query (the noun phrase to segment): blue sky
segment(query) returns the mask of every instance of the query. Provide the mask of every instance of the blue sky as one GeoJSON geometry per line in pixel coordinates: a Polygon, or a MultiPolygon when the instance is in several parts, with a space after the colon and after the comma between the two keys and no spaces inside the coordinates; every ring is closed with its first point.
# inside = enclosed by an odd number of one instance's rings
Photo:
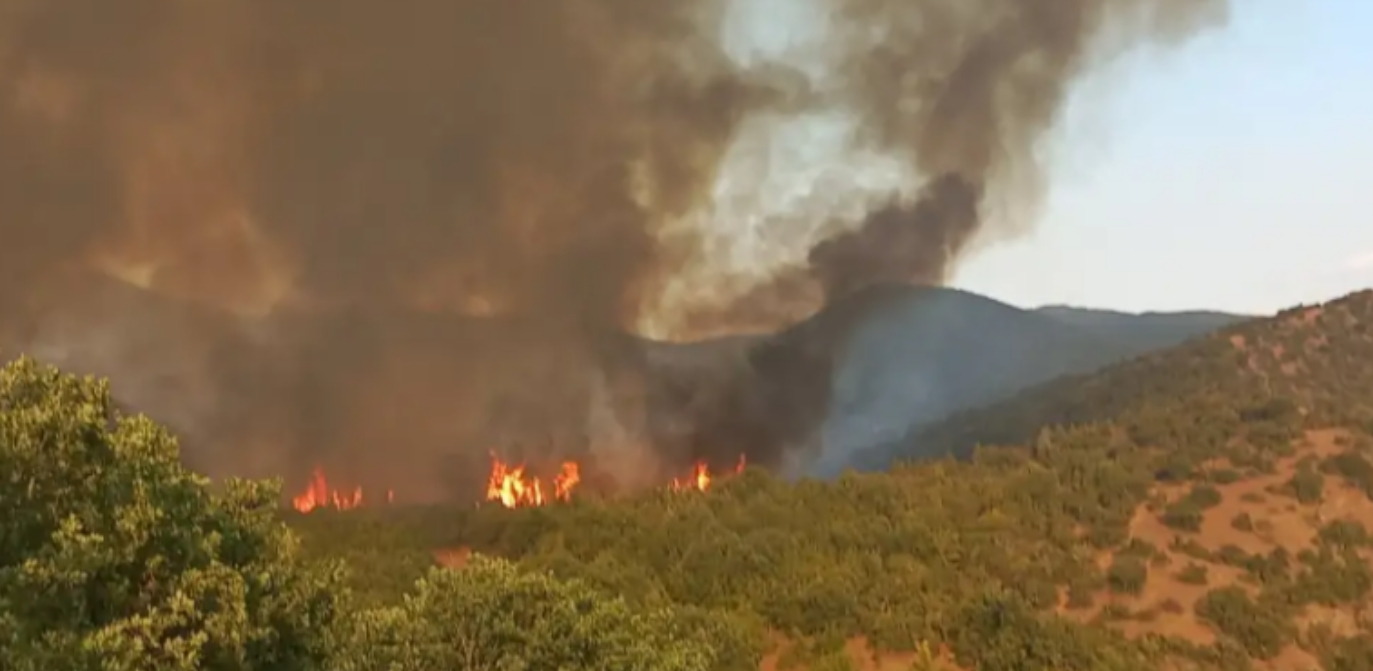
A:
{"type": "Polygon", "coordinates": [[[1061,303],[1135,311],[1205,308],[1261,313],[1373,286],[1373,44],[1373,3],[1356,0],[1235,0],[1231,22],[1176,49],[1148,51],[1088,78],[1053,139],[1050,194],[1043,215],[1031,234],[987,248],[963,264],[953,284],[1021,306],[1061,303]]]}
{"type": "Polygon", "coordinates": [[[955,284],[1023,306],[1054,302],[1135,310],[1209,307],[1248,312],[1269,312],[1291,304],[1320,300],[1373,285],[1373,49],[1373,4],[1351,0],[1238,0],[1231,24],[1172,53],[1154,54],[1106,74],[1114,75],[1104,98],[1092,96],[1086,138],[1060,132],[1060,150],[1069,158],[1055,174],[1049,205],[1034,234],[970,259],[955,284]],[[1076,141],[1098,141],[1099,145],[1078,151],[1076,141]]]}

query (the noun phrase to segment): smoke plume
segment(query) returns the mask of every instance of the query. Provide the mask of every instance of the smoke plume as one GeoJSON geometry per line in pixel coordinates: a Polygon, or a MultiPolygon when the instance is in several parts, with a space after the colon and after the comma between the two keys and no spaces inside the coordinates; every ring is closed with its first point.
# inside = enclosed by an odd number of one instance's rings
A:
{"type": "Polygon", "coordinates": [[[626,333],[686,270],[705,268],[706,295],[665,320],[686,329],[725,331],[800,317],[865,286],[884,281],[944,282],[974,235],[988,234],[987,194],[1006,190],[1029,222],[1041,178],[1034,152],[1088,61],[1152,38],[1178,38],[1225,16],[1225,0],[979,0],[812,0],[828,22],[825,41],[808,49],[824,68],[808,70],[780,60],[744,66],[726,55],[720,37],[730,2],[373,0],[0,0],[0,348],[23,348],[113,377],[133,406],[146,406],[185,433],[188,455],[213,471],[301,478],[315,462],[381,481],[423,497],[483,463],[490,448],[535,457],[571,452],[594,454],[624,476],[747,450],[752,463],[775,463],[787,442],[757,427],[747,355],[698,378],[685,393],[660,379],[652,347],[626,333]],[[837,113],[853,128],[836,160],[861,154],[887,156],[903,168],[898,186],[880,193],[858,188],[823,201],[859,205],[856,215],[823,205],[790,213],[775,244],[794,249],[799,262],[747,283],[714,268],[713,248],[689,222],[710,207],[726,155],[749,120],[787,120],[837,113]],[[694,435],[674,448],[649,445],[665,415],[694,435]],[[822,231],[819,241],[789,230],[822,231]]]}

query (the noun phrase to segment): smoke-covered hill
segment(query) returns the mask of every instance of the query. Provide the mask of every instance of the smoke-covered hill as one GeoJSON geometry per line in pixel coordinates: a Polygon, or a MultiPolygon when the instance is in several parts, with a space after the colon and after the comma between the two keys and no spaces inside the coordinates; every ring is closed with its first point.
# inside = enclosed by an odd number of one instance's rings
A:
{"type": "Polygon", "coordinates": [[[1242,396],[1282,396],[1301,406],[1309,422],[1335,424],[1351,419],[1329,409],[1331,405],[1349,406],[1352,386],[1367,383],[1353,372],[1365,364],[1350,353],[1366,346],[1367,318],[1373,302],[1373,292],[1364,291],[1321,306],[1299,306],[1271,318],[1237,323],[1186,344],[1138,358],[1087,376],[1066,376],[1026,390],[1000,402],[969,409],[865,451],[854,460],[863,469],[886,469],[896,460],[953,454],[967,456],[976,445],[1023,444],[1032,440],[1040,427],[1102,421],[1131,408],[1150,416],[1170,413],[1183,417],[1198,410],[1187,406],[1223,398],[1238,405],[1242,396]]]}
{"type": "MultiPolygon", "coordinates": [[[[187,303],[98,276],[83,274],[58,291],[80,291],[103,309],[76,317],[57,309],[12,314],[0,328],[7,351],[24,350],[74,371],[116,378],[122,403],[172,425],[184,439],[188,461],[214,475],[281,476],[291,485],[322,465],[337,477],[392,489],[418,501],[461,497],[480,484],[490,453],[537,463],[571,457],[596,461],[604,479],[622,487],[663,477],[699,460],[725,465],[745,452],[752,463],[790,473],[830,474],[847,464],[849,454],[881,444],[950,413],[995,401],[1060,375],[1083,372],[1214,327],[1218,315],[1119,315],[1087,327],[1060,314],[1021,310],[971,293],[891,284],[862,291],[777,334],[742,335],[691,343],[665,343],[614,333],[566,338],[539,320],[480,318],[400,310],[361,315],[349,310],[284,309],[264,317],[245,318],[187,303]],[[1166,334],[1152,325],[1168,319],[1166,334]]],[[[37,288],[32,305],[50,306],[37,288]]]]}
{"type": "Polygon", "coordinates": [[[821,430],[822,456],[808,468],[813,475],[831,475],[848,464],[850,454],[891,440],[951,413],[1000,400],[1026,388],[1061,376],[1090,371],[1113,362],[1165,347],[1244,318],[1220,313],[1152,313],[1139,315],[1067,308],[1024,310],[975,294],[951,289],[888,285],[859,294],[779,336],[785,346],[823,352],[834,363],[828,409],[821,430]]]}

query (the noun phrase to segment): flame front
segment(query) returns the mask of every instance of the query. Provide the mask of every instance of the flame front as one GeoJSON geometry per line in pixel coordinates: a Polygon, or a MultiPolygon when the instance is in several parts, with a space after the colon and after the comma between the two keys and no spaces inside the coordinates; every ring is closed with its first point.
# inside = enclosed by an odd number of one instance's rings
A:
{"type": "Polygon", "coordinates": [[[694,489],[700,491],[706,491],[709,487],[712,481],[708,466],[703,462],[698,462],[694,465],[691,477],[681,479],[675,478],[672,480],[671,487],[674,491],[681,491],[694,489]]]}
{"type": "MultiPolygon", "coordinates": [[[[493,455],[491,472],[488,481],[486,500],[499,503],[506,508],[541,506],[553,501],[567,501],[571,499],[572,492],[580,481],[580,465],[576,462],[564,462],[559,473],[549,481],[551,486],[546,486],[541,478],[528,476],[524,465],[512,466],[493,455]]],[[[670,488],[674,491],[707,491],[714,479],[706,462],[696,462],[689,477],[671,479],[670,488]]],[[[742,454],[734,472],[741,473],[747,464],[742,454]]]]}
{"type": "MultiPolygon", "coordinates": [[[[303,492],[293,498],[292,504],[294,509],[302,513],[307,513],[320,508],[333,508],[339,510],[349,510],[360,506],[363,501],[363,493],[361,487],[355,487],[350,490],[335,489],[330,486],[323,470],[317,467],[313,471],[311,481],[303,492]]],[[[393,500],[395,494],[391,491],[387,491],[388,504],[393,500]]]]}
{"type": "Polygon", "coordinates": [[[551,492],[552,500],[566,501],[570,499],[571,492],[580,481],[580,466],[575,462],[563,462],[560,473],[551,480],[551,489],[546,488],[542,480],[536,477],[528,478],[525,474],[526,469],[523,465],[512,467],[493,456],[493,463],[487,490],[487,500],[496,501],[509,508],[544,505],[549,500],[545,494],[545,490],[551,492]]]}

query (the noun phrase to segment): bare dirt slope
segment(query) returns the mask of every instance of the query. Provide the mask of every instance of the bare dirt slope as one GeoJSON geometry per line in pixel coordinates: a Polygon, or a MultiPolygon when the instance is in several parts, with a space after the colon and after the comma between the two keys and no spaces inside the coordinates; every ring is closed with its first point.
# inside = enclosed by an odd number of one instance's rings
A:
{"type": "MultiPolygon", "coordinates": [[[[1090,596],[1090,602],[1075,600],[1064,590],[1058,612],[1078,620],[1102,622],[1134,639],[1150,634],[1179,638],[1203,645],[1213,644],[1223,633],[1196,610],[1209,591],[1234,586],[1259,599],[1264,580],[1251,563],[1252,558],[1278,555],[1293,558],[1284,572],[1294,578],[1301,565],[1301,555],[1319,550],[1321,530],[1348,523],[1373,531],[1373,499],[1359,486],[1338,475],[1323,475],[1318,495],[1300,494],[1292,485],[1300,472],[1321,473],[1320,464],[1348,451],[1373,455],[1373,446],[1340,430],[1309,431],[1294,446],[1292,454],[1277,461],[1269,472],[1235,468],[1221,460],[1205,464],[1198,481],[1155,486],[1150,501],[1138,507],[1130,523],[1130,550],[1147,556],[1147,579],[1134,591],[1112,583],[1090,596]],[[1220,499],[1202,512],[1200,522],[1193,531],[1168,522],[1167,511],[1199,486],[1213,488],[1220,499]]],[[[1257,663],[1257,668],[1275,671],[1305,671],[1321,667],[1311,649],[1322,636],[1348,636],[1373,632],[1373,602],[1307,606],[1288,624],[1296,630],[1295,643],[1286,644],[1276,656],[1257,663]]],[[[1100,554],[1098,564],[1109,574],[1124,550],[1100,554]]],[[[1363,561],[1373,566],[1373,551],[1366,546],[1357,551],[1363,561]]]]}

